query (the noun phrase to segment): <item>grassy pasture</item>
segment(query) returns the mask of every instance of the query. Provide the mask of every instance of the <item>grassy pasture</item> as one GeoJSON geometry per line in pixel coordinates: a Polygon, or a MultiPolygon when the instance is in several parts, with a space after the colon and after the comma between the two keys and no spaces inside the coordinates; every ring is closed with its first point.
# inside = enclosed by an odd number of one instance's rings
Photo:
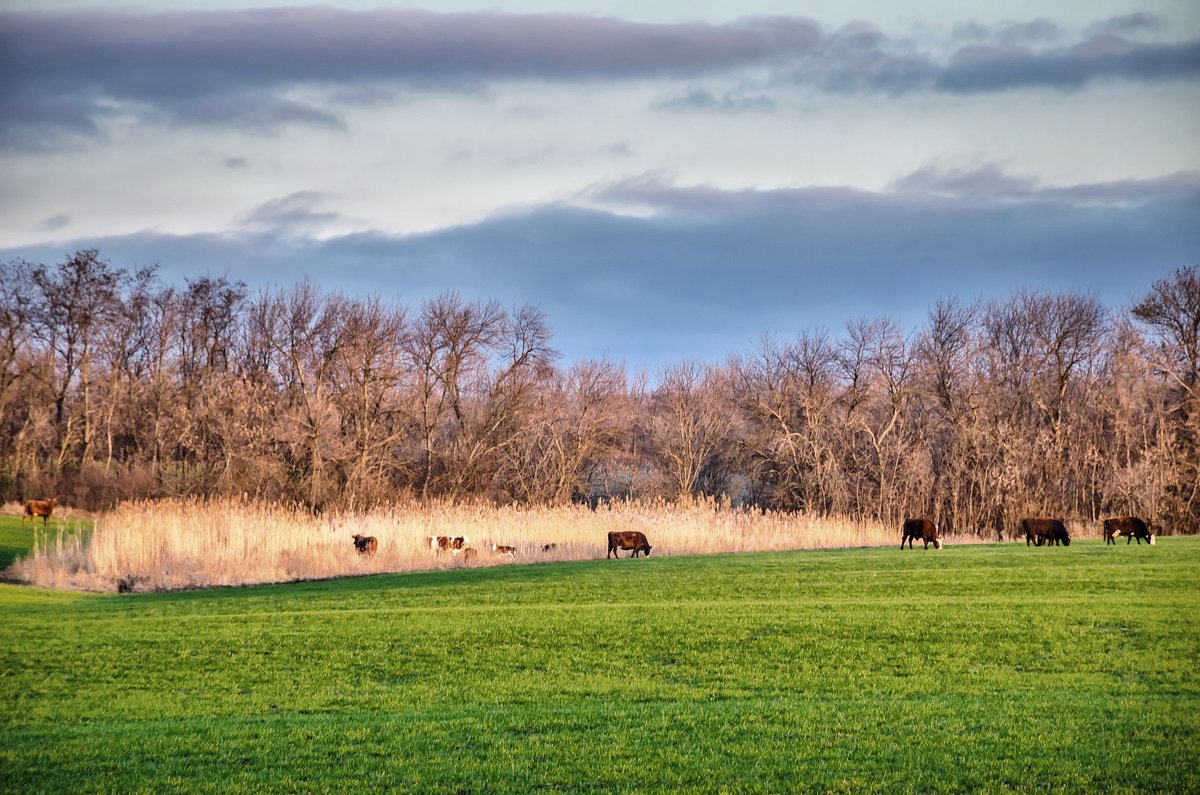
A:
{"type": "Polygon", "coordinates": [[[1164,538],[1153,548],[1080,541],[1068,548],[1028,549],[1022,544],[948,546],[939,552],[890,548],[561,562],[374,576],[325,582],[156,594],[82,594],[0,585],[0,792],[146,792],[624,792],[943,791],[1183,792],[1200,790],[1196,750],[1200,745],[1200,538],[1164,538]]]}
{"type": "Polygon", "coordinates": [[[33,548],[36,535],[42,545],[52,549],[61,546],[60,541],[67,543],[76,538],[84,538],[90,531],[92,524],[90,520],[74,518],[66,519],[60,516],[53,516],[48,524],[44,524],[41,518],[31,521],[22,519],[20,514],[0,515],[0,571],[12,565],[18,556],[28,556],[33,548]]]}

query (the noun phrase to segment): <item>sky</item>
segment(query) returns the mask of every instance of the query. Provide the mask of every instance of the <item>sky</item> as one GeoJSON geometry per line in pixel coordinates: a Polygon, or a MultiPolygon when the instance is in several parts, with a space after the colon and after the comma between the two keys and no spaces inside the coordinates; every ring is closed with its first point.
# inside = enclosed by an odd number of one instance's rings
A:
{"type": "Polygon", "coordinates": [[[1091,293],[1113,308],[1125,307],[1178,268],[1200,264],[1200,6],[1192,0],[966,3],[955,0],[828,0],[472,2],[290,4],[285,2],[4,0],[0,4],[0,259],[54,264],[84,247],[127,269],[155,265],[170,283],[211,275],[243,280],[255,291],[309,281],[345,295],[376,295],[414,307],[443,292],[541,308],[566,361],[604,356],[646,370],[686,358],[714,361],[749,350],[765,333],[787,339],[809,328],[839,332],[851,320],[887,316],[915,330],[939,298],[999,298],[1018,288],[1091,293]]]}

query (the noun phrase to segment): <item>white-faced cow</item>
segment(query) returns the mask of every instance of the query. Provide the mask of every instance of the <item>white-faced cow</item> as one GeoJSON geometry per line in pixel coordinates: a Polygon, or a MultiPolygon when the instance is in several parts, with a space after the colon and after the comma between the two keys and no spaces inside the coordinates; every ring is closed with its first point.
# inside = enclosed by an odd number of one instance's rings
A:
{"type": "Polygon", "coordinates": [[[1037,546],[1048,545],[1058,545],[1069,546],[1071,539],[1063,520],[1055,518],[1023,518],[1021,522],[1021,529],[1024,535],[1028,546],[1032,543],[1037,546]]]}
{"type": "Polygon", "coordinates": [[[48,521],[57,502],[56,498],[46,500],[30,500],[25,503],[24,508],[24,515],[22,518],[22,524],[27,517],[34,524],[36,517],[42,517],[44,521],[44,526],[48,525],[48,521]]]}
{"type": "Polygon", "coordinates": [[[358,553],[368,557],[372,556],[376,553],[378,545],[377,539],[372,536],[366,536],[355,534],[353,537],[354,545],[358,553]]]}
{"type": "Polygon", "coordinates": [[[645,535],[640,531],[613,531],[608,533],[608,557],[618,557],[617,549],[632,550],[632,557],[638,557],[640,552],[649,557],[651,548],[645,535]]]}
{"type": "Polygon", "coordinates": [[[901,549],[903,549],[906,541],[909,545],[909,549],[913,549],[913,540],[918,539],[922,540],[926,550],[931,542],[936,550],[941,548],[941,542],[938,536],[936,525],[930,520],[922,518],[906,519],[902,529],[902,536],[901,549]]]}
{"type": "Polygon", "coordinates": [[[1146,522],[1137,517],[1127,516],[1105,519],[1103,523],[1106,545],[1116,543],[1114,536],[1122,536],[1127,538],[1127,545],[1136,538],[1140,547],[1142,538],[1152,545],[1155,543],[1155,536],[1146,522]]]}

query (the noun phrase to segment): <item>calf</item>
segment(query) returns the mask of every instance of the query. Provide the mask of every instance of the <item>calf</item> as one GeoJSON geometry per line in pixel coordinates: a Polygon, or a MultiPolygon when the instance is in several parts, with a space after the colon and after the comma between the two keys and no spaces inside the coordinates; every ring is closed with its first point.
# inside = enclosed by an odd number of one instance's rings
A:
{"type": "Polygon", "coordinates": [[[454,537],[446,536],[432,536],[430,539],[431,548],[440,553],[448,550],[455,553],[463,549],[470,540],[467,536],[454,537]]]}
{"type": "Polygon", "coordinates": [[[1145,522],[1138,517],[1126,516],[1106,519],[1103,522],[1106,545],[1116,543],[1113,536],[1122,536],[1127,538],[1127,545],[1136,537],[1139,547],[1143,538],[1152,546],[1155,542],[1155,537],[1145,522]]]}
{"type": "Polygon", "coordinates": [[[639,531],[613,531],[608,533],[608,557],[619,557],[617,549],[632,550],[632,557],[636,557],[643,552],[648,558],[651,548],[645,535],[639,531]]]}
{"type": "Polygon", "coordinates": [[[33,524],[36,517],[42,517],[44,521],[44,526],[48,525],[48,521],[57,502],[56,498],[48,500],[30,500],[25,503],[24,508],[24,515],[22,518],[22,524],[27,517],[33,524]]]}
{"type": "Polygon", "coordinates": [[[1069,546],[1071,539],[1063,521],[1055,518],[1023,518],[1021,522],[1021,530],[1025,536],[1028,547],[1031,542],[1035,545],[1040,546],[1044,544],[1069,546]]]}
{"type": "Polygon", "coordinates": [[[506,556],[511,559],[515,559],[516,548],[513,546],[492,544],[491,547],[493,554],[499,556],[506,556]]]}
{"type": "Polygon", "coordinates": [[[376,553],[378,545],[376,537],[370,536],[363,536],[357,534],[353,536],[354,545],[359,555],[372,556],[376,553]]]}
{"type": "Polygon", "coordinates": [[[913,549],[913,540],[919,538],[923,541],[924,549],[928,548],[929,543],[933,543],[935,549],[941,549],[941,542],[938,536],[936,525],[930,520],[922,518],[904,520],[902,535],[901,550],[907,540],[909,549],[913,549]]]}

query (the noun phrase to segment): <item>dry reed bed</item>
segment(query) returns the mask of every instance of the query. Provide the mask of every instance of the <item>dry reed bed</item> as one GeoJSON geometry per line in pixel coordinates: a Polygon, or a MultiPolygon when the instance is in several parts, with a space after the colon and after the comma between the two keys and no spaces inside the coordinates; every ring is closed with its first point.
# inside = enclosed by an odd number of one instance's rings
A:
{"type": "Polygon", "coordinates": [[[491,553],[492,544],[515,546],[517,563],[604,558],[607,553],[606,538],[609,530],[640,530],[647,535],[656,556],[897,545],[900,529],[877,524],[791,514],[740,510],[713,500],[684,504],[617,502],[591,510],[583,506],[545,507],[501,507],[443,504],[406,506],[355,514],[318,516],[280,505],[219,501],[129,502],[97,520],[89,539],[43,532],[32,555],[15,563],[10,573],[18,580],[45,587],[97,591],[115,591],[122,580],[134,590],[160,590],[280,582],[379,573],[512,563],[513,559],[491,553]],[[472,561],[460,554],[438,553],[430,546],[431,535],[467,536],[476,554],[472,561]],[[368,558],[356,553],[351,538],[355,533],[378,538],[378,554],[368,558]]]}

